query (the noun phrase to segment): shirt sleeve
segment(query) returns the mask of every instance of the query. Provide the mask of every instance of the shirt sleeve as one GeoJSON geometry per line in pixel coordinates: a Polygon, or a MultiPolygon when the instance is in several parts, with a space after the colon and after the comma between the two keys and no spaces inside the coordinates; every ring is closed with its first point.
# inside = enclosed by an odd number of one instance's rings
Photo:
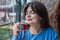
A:
{"type": "Polygon", "coordinates": [[[58,40],[58,34],[56,30],[51,30],[52,32],[52,40],[58,40]]]}
{"type": "Polygon", "coordinates": [[[56,32],[52,35],[54,35],[52,40],[58,40],[58,34],[56,32]]]}
{"type": "Polygon", "coordinates": [[[12,37],[12,40],[22,40],[24,33],[24,31],[20,31],[20,34],[19,32],[18,36],[14,34],[12,37]]]}
{"type": "Polygon", "coordinates": [[[14,34],[12,37],[12,40],[17,40],[18,38],[19,37],[14,34]]]}

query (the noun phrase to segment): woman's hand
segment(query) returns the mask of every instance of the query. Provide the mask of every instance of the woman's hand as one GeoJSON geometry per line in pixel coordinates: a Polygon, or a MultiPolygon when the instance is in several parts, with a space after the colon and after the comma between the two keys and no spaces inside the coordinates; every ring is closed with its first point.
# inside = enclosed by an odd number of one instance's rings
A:
{"type": "Polygon", "coordinates": [[[14,23],[14,25],[12,29],[13,29],[13,34],[18,35],[18,34],[20,30],[20,23],[18,22],[19,23],[14,23]]]}

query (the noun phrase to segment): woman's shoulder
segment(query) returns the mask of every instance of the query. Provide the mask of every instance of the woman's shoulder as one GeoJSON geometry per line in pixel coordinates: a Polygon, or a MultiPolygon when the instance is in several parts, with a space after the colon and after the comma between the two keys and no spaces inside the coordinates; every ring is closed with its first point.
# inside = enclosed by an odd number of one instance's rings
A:
{"type": "Polygon", "coordinates": [[[56,32],[56,30],[53,30],[55,29],[50,26],[49,25],[46,29],[45,27],[46,31],[52,32],[56,32]]]}
{"type": "Polygon", "coordinates": [[[53,30],[55,29],[50,26],[49,26],[43,30],[47,31],[45,32],[52,33],[57,33],[57,31],[55,30],[53,30]]]}
{"type": "Polygon", "coordinates": [[[45,30],[48,35],[52,37],[52,39],[58,39],[58,35],[57,31],[53,29],[53,28],[49,26],[46,30],[45,30]]]}
{"type": "Polygon", "coordinates": [[[58,34],[56,30],[55,30],[50,26],[46,28],[45,31],[47,34],[54,36],[58,36],[58,34]]]}

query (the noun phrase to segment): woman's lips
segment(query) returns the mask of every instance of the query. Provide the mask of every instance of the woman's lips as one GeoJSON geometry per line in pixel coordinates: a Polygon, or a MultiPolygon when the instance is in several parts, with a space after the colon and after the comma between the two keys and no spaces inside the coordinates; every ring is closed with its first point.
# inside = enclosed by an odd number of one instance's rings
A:
{"type": "Polygon", "coordinates": [[[26,20],[31,21],[33,19],[28,19],[26,20]]]}

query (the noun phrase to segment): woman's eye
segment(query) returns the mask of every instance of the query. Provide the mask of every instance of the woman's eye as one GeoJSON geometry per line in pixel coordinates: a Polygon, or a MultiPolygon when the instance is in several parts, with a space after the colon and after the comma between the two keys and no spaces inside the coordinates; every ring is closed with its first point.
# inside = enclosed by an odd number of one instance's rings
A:
{"type": "Polygon", "coordinates": [[[30,14],[34,14],[36,13],[32,13],[30,14]]]}

